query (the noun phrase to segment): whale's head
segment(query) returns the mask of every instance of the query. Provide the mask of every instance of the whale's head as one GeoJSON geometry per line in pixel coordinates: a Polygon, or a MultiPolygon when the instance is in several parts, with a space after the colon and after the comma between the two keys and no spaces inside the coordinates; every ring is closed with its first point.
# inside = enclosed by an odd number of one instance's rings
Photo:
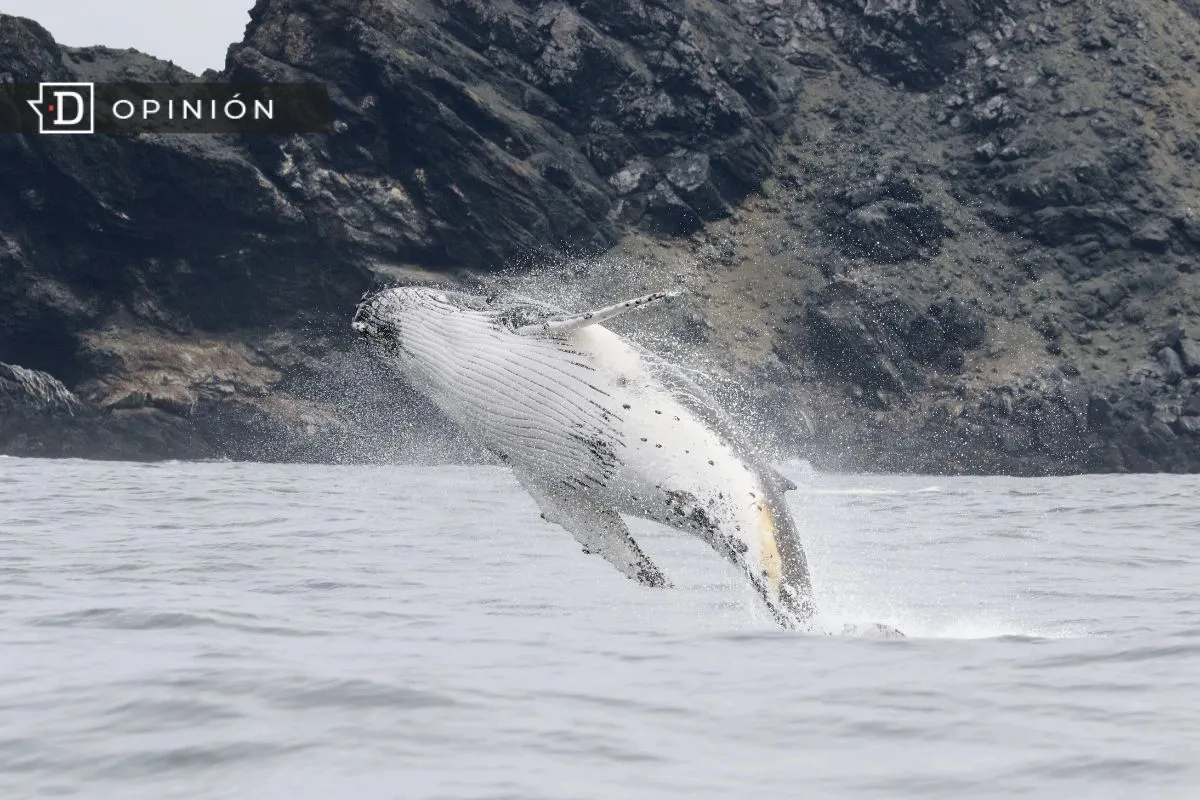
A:
{"type": "Polygon", "coordinates": [[[406,311],[412,304],[412,288],[400,287],[365,293],[356,308],[351,327],[360,337],[372,342],[384,343],[397,340],[401,332],[406,311]]]}
{"type": "Polygon", "coordinates": [[[486,306],[487,299],[459,292],[428,287],[398,286],[364,294],[357,307],[352,322],[352,329],[370,344],[395,355],[403,355],[411,349],[406,344],[416,332],[430,337],[440,327],[438,323],[459,315],[462,311],[486,306]]]}

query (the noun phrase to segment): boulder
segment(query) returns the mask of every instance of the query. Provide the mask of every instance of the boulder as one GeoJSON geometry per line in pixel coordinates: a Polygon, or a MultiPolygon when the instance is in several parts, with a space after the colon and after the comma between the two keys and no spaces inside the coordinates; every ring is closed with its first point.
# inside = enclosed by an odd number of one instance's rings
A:
{"type": "Polygon", "coordinates": [[[1200,375],[1200,342],[1190,339],[1181,339],[1177,344],[1177,348],[1180,358],[1181,365],[1188,376],[1193,376],[1200,375]]]}
{"type": "Polygon", "coordinates": [[[1183,367],[1178,353],[1173,349],[1164,347],[1157,352],[1156,357],[1163,369],[1164,380],[1169,384],[1173,385],[1178,383],[1184,376],[1183,367]]]}

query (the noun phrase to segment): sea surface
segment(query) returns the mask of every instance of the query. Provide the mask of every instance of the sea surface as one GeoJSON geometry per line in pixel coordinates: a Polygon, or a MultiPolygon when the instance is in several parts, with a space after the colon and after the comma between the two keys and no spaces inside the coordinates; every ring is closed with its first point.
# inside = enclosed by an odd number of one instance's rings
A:
{"type": "Polygon", "coordinates": [[[802,487],[788,497],[804,532],[818,598],[829,622],[887,622],[909,634],[901,641],[778,631],[738,574],[698,541],[649,523],[633,523],[634,532],[676,585],[667,591],[638,587],[548,523],[505,470],[487,467],[331,467],[212,463],[125,464],[0,458],[0,798],[150,799],[557,800],[627,798],[1195,798],[1200,797],[1200,476],[1119,476],[1054,479],[892,477],[814,474],[799,463],[783,467],[802,487]]]}

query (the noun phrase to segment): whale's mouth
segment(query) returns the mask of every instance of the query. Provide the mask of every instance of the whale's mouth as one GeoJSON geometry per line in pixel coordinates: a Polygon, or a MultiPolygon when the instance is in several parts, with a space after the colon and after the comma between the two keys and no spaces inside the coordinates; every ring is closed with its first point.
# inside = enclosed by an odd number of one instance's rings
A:
{"type": "Polygon", "coordinates": [[[389,296],[381,292],[365,294],[356,309],[351,322],[351,327],[359,341],[363,343],[369,351],[377,351],[381,353],[394,354],[401,352],[399,320],[396,315],[389,296]]]}
{"type": "Polygon", "coordinates": [[[366,292],[362,297],[356,308],[351,327],[361,338],[373,338],[379,335],[381,327],[378,323],[375,303],[378,293],[366,292]]]}
{"type": "Polygon", "coordinates": [[[365,320],[356,318],[351,325],[352,330],[361,338],[368,339],[373,337],[376,333],[376,327],[371,323],[365,320]]]}

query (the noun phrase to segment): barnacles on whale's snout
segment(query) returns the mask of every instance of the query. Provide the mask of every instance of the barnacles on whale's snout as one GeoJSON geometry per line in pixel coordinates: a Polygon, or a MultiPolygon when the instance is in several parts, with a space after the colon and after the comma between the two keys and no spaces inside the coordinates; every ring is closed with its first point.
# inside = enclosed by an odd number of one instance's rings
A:
{"type": "Polygon", "coordinates": [[[356,308],[351,325],[352,329],[361,336],[369,336],[372,332],[373,326],[368,319],[369,315],[367,301],[368,293],[366,293],[356,308]]]}
{"type": "Polygon", "coordinates": [[[356,307],[351,326],[360,336],[367,338],[379,336],[386,327],[379,318],[379,312],[378,303],[380,292],[368,292],[364,293],[359,303],[356,307]]]}

